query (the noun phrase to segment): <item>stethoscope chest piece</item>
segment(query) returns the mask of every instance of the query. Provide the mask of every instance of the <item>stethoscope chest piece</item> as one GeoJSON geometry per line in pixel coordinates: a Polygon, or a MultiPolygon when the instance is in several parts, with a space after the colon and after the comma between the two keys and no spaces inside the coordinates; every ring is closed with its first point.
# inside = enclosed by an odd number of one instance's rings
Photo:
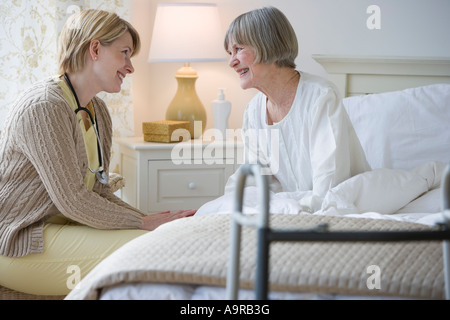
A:
{"type": "Polygon", "coordinates": [[[96,172],[96,176],[99,182],[103,184],[107,184],[109,182],[109,178],[105,171],[101,170],[103,171],[100,171],[96,172]]]}

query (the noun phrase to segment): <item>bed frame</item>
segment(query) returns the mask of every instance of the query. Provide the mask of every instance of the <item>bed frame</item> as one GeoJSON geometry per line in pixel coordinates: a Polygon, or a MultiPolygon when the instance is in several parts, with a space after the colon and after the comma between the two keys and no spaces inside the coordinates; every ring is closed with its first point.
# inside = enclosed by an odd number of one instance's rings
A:
{"type": "Polygon", "coordinates": [[[450,58],[426,57],[421,58],[413,57],[381,57],[359,56],[317,55],[311,57],[322,66],[328,74],[330,80],[335,83],[343,97],[400,90],[427,85],[439,83],[446,83],[450,84],[450,58]]]}
{"type": "MultiPolygon", "coordinates": [[[[346,231],[332,232],[328,231],[328,225],[319,225],[314,228],[305,230],[277,230],[270,227],[269,222],[269,191],[267,177],[261,174],[261,168],[257,165],[242,165],[236,187],[234,210],[232,215],[231,234],[230,267],[228,271],[226,288],[228,299],[237,299],[239,284],[239,271],[241,230],[242,226],[252,227],[257,230],[257,241],[255,291],[256,299],[268,299],[269,247],[272,241],[379,241],[385,242],[400,241],[443,241],[443,250],[445,289],[445,298],[450,301],[450,163],[442,179],[442,209],[448,220],[431,231],[391,231],[387,232],[367,231],[355,232],[346,231]],[[242,213],[243,193],[246,177],[252,175],[257,183],[262,211],[258,216],[247,216],[242,213]]],[[[338,56],[324,55],[313,55],[314,59],[323,66],[328,73],[330,80],[334,82],[343,97],[400,90],[415,87],[439,83],[450,83],[450,58],[372,57],[338,56]]]]}

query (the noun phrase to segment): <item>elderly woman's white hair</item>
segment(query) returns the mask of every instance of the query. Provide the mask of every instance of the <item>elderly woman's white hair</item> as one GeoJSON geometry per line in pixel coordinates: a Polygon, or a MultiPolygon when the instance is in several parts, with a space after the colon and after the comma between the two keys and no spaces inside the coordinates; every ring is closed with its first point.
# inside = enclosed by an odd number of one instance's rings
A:
{"type": "Polygon", "coordinates": [[[225,50],[228,51],[230,42],[242,45],[248,45],[255,50],[256,58],[255,63],[269,64],[274,62],[280,67],[289,67],[296,68],[295,60],[298,54],[298,42],[295,32],[287,18],[279,9],[272,7],[265,7],[260,9],[256,9],[238,16],[230,25],[225,35],[224,44],[225,50]]]}

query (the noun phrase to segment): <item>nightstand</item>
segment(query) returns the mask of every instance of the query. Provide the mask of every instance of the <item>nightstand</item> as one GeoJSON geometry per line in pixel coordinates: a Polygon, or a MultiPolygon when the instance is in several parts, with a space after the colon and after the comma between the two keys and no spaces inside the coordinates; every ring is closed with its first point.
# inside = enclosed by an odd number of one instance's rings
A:
{"type": "Polygon", "coordinates": [[[178,143],[167,143],[145,142],[142,137],[131,137],[115,139],[119,146],[121,174],[125,180],[125,186],[121,191],[121,197],[124,201],[146,213],[160,212],[168,210],[189,209],[197,209],[205,203],[223,195],[225,185],[230,175],[232,175],[242,162],[242,154],[243,146],[241,142],[229,141],[205,141],[197,139],[178,143]]]}

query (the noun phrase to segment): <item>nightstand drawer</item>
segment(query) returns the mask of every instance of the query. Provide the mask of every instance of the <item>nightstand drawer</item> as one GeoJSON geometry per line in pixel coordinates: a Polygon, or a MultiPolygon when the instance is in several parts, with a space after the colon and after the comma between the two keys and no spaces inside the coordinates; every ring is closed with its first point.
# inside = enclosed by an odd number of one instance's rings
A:
{"type": "Polygon", "coordinates": [[[172,210],[181,209],[198,209],[201,205],[222,195],[225,183],[229,176],[234,172],[234,165],[219,164],[203,165],[176,165],[171,161],[148,161],[148,185],[157,186],[155,190],[149,189],[148,200],[148,208],[152,208],[152,212],[157,211],[163,211],[170,207],[172,210]]]}

